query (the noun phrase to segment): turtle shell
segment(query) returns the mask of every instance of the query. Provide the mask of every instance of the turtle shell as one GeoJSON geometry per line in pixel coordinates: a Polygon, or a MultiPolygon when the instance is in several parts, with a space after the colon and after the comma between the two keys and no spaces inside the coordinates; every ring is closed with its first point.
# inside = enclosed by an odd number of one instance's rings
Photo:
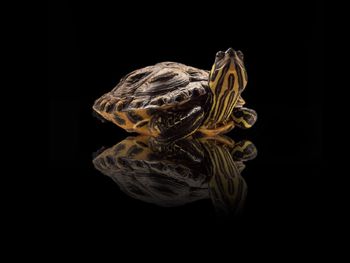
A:
{"type": "Polygon", "coordinates": [[[123,109],[157,108],[162,107],[169,107],[186,102],[198,96],[206,94],[207,92],[209,72],[182,64],[171,62],[158,63],[158,64],[134,71],[123,78],[120,82],[110,93],[111,96],[118,98],[124,101],[123,109]]]}
{"type": "Polygon", "coordinates": [[[133,71],[121,79],[118,85],[113,90],[106,94],[96,101],[95,106],[98,102],[103,100],[103,98],[113,100],[113,104],[118,104],[118,111],[124,111],[147,108],[168,108],[186,102],[199,96],[207,94],[209,71],[199,69],[179,63],[171,62],[165,62],[133,71]]]}
{"type": "Polygon", "coordinates": [[[130,132],[136,131],[142,134],[150,134],[146,126],[154,111],[158,110],[173,109],[177,107],[182,107],[190,101],[192,106],[196,104],[202,105],[205,104],[209,90],[208,81],[209,75],[209,71],[199,69],[179,63],[171,62],[165,62],[133,71],[121,79],[118,85],[111,91],[105,94],[95,102],[93,109],[103,117],[130,132]]]}

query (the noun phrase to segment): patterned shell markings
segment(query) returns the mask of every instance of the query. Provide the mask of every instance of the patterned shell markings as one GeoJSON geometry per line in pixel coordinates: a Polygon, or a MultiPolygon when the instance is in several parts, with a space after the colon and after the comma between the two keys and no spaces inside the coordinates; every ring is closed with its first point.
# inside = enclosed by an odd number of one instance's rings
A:
{"type": "Polygon", "coordinates": [[[159,64],[134,71],[124,77],[120,82],[109,94],[113,97],[118,99],[124,101],[121,111],[126,111],[134,109],[158,108],[161,107],[167,108],[177,104],[184,103],[196,97],[203,95],[207,93],[206,87],[207,87],[209,72],[178,63],[170,62],[157,63],[159,64]]]}

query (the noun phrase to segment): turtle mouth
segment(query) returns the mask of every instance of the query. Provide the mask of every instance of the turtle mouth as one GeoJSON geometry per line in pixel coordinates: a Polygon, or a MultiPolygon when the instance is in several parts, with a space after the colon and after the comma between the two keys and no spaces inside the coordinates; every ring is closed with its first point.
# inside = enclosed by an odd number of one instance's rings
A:
{"type": "Polygon", "coordinates": [[[215,62],[215,66],[216,70],[220,70],[224,68],[226,65],[230,64],[233,59],[235,54],[232,52],[236,52],[231,48],[225,52],[221,51],[217,52],[215,62]]]}
{"type": "Polygon", "coordinates": [[[230,58],[235,56],[236,55],[236,51],[231,48],[229,48],[225,53],[226,56],[227,54],[230,58]]]}

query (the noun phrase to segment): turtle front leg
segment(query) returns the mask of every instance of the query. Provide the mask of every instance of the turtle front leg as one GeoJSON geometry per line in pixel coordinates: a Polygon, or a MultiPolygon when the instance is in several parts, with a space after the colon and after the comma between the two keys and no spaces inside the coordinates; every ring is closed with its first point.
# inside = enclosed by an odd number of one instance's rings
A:
{"type": "Polygon", "coordinates": [[[255,110],[244,107],[237,107],[239,108],[234,108],[232,114],[232,118],[234,122],[234,125],[243,129],[247,129],[252,127],[255,123],[257,119],[257,114],[255,111],[255,110]]]}
{"type": "Polygon", "coordinates": [[[251,141],[247,140],[243,140],[236,143],[235,143],[234,147],[232,147],[230,151],[232,157],[235,162],[243,162],[251,160],[257,157],[257,150],[255,146],[251,141]]]}
{"type": "Polygon", "coordinates": [[[189,109],[183,109],[160,111],[154,114],[151,119],[149,125],[152,134],[156,134],[156,139],[160,142],[166,143],[171,142],[187,137],[195,132],[200,126],[203,121],[204,115],[204,110],[199,106],[189,109]]]}

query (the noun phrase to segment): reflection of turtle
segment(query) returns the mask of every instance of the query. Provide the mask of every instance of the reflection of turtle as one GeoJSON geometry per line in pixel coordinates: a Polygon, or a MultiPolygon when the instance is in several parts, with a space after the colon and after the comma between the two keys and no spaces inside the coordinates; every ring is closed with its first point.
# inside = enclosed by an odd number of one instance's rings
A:
{"type": "Polygon", "coordinates": [[[249,141],[242,141],[235,143],[232,139],[222,136],[198,138],[197,139],[187,138],[171,144],[162,144],[150,137],[141,135],[136,137],[129,137],[121,142],[99,154],[93,161],[95,168],[112,178],[119,186],[123,192],[136,199],[162,206],[176,206],[202,199],[210,198],[217,210],[224,211],[236,211],[242,206],[246,193],[246,184],[240,174],[244,167],[243,161],[255,158],[257,152],[255,146],[249,141]]]}
{"type": "Polygon", "coordinates": [[[184,65],[179,63],[169,62],[161,63],[134,71],[122,78],[119,84],[110,92],[95,101],[93,108],[99,115],[130,132],[137,132],[141,134],[154,136],[160,141],[171,141],[185,137],[197,131],[210,136],[226,133],[236,126],[243,128],[249,128],[255,123],[257,116],[255,111],[244,107],[244,101],[240,95],[247,85],[247,76],[243,61],[243,54],[230,48],[225,52],[218,52],[211,72],[184,65]]]}

